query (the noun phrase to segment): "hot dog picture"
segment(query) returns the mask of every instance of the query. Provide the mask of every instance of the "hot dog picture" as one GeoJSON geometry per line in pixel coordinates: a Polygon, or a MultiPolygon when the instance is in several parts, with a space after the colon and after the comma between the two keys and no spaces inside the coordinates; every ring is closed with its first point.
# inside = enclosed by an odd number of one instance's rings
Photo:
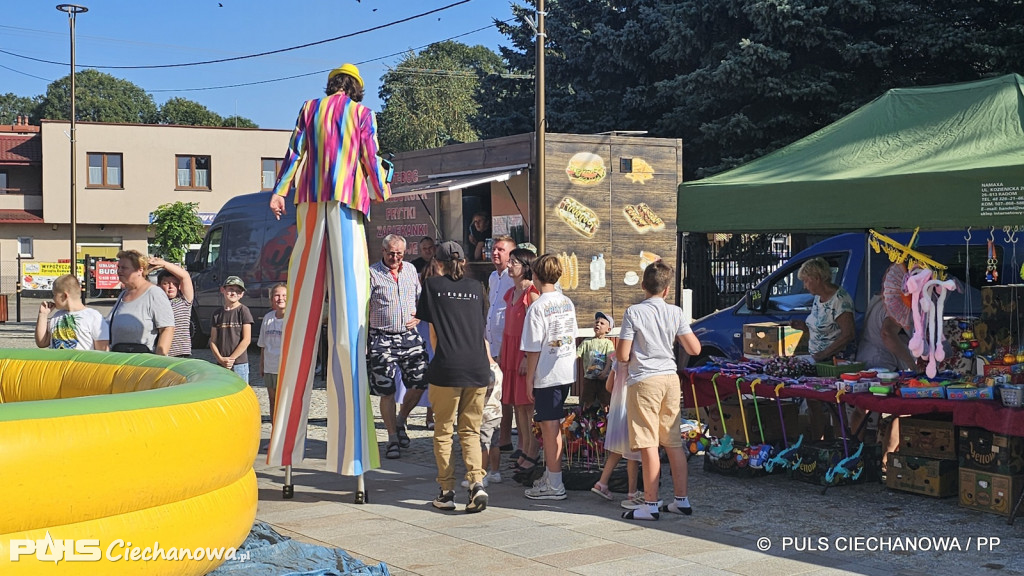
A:
{"type": "Polygon", "coordinates": [[[640,203],[636,205],[628,204],[624,206],[622,212],[626,219],[630,224],[638,233],[643,234],[652,231],[662,231],[665,227],[665,222],[645,203],[640,203]]]}
{"type": "Polygon", "coordinates": [[[571,228],[578,233],[587,238],[592,238],[598,229],[600,222],[598,217],[595,212],[572,197],[566,196],[561,200],[557,206],[556,211],[559,217],[571,228]]]}

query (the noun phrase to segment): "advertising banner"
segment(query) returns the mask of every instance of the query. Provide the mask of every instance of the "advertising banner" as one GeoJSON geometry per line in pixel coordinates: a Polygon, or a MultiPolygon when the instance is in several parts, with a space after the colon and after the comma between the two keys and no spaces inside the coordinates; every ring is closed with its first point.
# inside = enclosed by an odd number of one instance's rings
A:
{"type": "MultiPolygon", "coordinates": [[[[70,263],[46,262],[34,262],[22,261],[21,280],[23,290],[40,291],[50,291],[55,280],[62,275],[70,273],[70,263]]],[[[77,266],[77,275],[81,281],[84,277],[84,267],[80,262],[77,266]]]]}

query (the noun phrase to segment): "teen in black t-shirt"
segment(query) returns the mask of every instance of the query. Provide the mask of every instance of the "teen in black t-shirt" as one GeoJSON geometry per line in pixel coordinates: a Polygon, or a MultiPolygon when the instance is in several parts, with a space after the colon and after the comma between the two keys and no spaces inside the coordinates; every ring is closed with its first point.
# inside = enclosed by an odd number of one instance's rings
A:
{"type": "Polygon", "coordinates": [[[433,505],[442,510],[455,510],[454,467],[451,461],[452,435],[457,424],[470,490],[466,512],[479,512],[486,507],[488,497],[481,483],[485,475],[479,438],[486,388],[489,382],[491,358],[486,346],[485,329],[487,306],[486,292],[479,281],[465,277],[465,254],[459,243],[448,241],[438,246],[435,257],[443,266],[442,275],[426,279],[418,304],[416,316],[419,320],[430,323],[430,333],[434,348],[434,355],[428,367],[429,397],[435,413],[434,451],[438,469],[438,480],[441,490],[433,505]]]}

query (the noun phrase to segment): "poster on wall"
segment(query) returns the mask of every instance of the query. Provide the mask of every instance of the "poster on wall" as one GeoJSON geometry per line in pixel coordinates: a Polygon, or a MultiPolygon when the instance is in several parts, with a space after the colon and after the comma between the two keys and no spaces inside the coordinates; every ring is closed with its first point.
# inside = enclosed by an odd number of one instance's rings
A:
{"type": "Polygon", "coordinates": [[[678,150],[675,143],[660,146],[653,143],[601,146],[580,150],[579,143],[549,143],[548,163],[552,168],[545,177],[548,216],[545,223],[546,250],[557,256],[563,270],[559,285],[563,292],[574,301],[580,327],[592,325],[595,312],[600,311],[620,319],[626,307],[643,299],[644,295],[641,284],[644,271],[653,261],[664,260],[674,266],[676,249],[675,226],[675,206],[678,181],[678,150]]]}
{"type": "MultiPolygon", "coordinates": [[[[51,291],[55,280],[62,275],[69,273],[70,267],[68,263],[46,262],[22,262],[21,279],[22,289],[34,291],[51,291]]],[[[84,268],[83,264],[77,264],[77,275],[80,280],[84,278],[84,268]]],[[[116,261],[115,263],[115,278],[116,276],[116,261]]]]}

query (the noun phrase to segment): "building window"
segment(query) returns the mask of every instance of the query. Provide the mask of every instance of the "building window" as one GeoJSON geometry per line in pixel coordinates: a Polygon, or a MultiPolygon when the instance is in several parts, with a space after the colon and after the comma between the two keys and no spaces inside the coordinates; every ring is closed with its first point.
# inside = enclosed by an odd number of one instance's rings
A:
{"type": "Polygon", "coordinates": [[[17,237],[18,255],[23,258],[33,258],[33,237],[17,237]]]}
{"type": "Polygon", "coordinates": [[[284,159],[266,158],[262,158],[262,190],[265,191],[272,190],[276,183],[276,179],[282,163],[284,159]]]}
{"type": "Polygon", "coordinates": [[[122,169],[122,155],[109,153],[88,153],[88,176],[87,187],[106,188],[123,188],[122,169]]]}
{"type": "Polygon", "coordinates": [[[0,194],[5,194],[9,193],[8,175],[6,171],[0,170],[0,194]]]}
{"type": "Polygon", "coordinates": [[[207,190],[211,189],[210,156],[188,156],[180,155],[176,157],[176,189],[207,190]]]}

